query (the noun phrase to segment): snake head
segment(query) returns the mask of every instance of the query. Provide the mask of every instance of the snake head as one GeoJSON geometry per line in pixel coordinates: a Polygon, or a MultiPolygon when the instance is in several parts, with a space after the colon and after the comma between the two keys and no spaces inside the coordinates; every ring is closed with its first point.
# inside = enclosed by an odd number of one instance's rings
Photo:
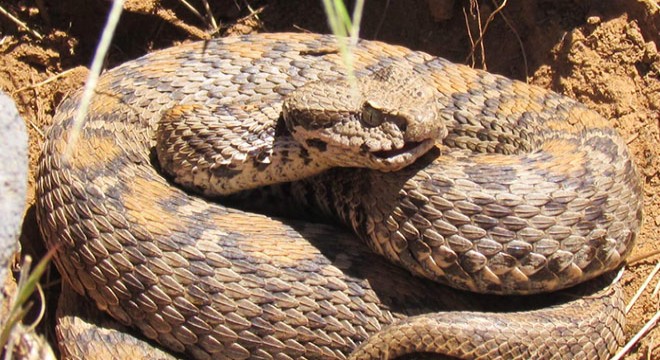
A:
{"type": "Polygon", "coordinates": [[[413,69],[396,66],[389,66],[368,75],[357,77],[354,81],[345,78],[332,81],[316,81],[305,84],[288,95],[283,104],[283,117],[286,125],[293,137],[309,151],[331,166],[371,168],[382,171],[395,171],[411,164],[447,135],[447,129],[441,115],[438,90],[413,69]]]}

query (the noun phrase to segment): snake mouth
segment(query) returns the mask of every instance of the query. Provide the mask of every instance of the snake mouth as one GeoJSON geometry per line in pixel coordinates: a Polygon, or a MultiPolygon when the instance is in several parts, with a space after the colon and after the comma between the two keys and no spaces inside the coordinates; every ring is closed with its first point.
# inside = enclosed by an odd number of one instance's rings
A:
{"type": "Polygon", "coordinates": [[[378,160],[385,161],[389,163],[405,163],[405,165],[409,164],[413,162],[433,147],[435,143],[435,139],[428,139],[421,141],[416,141],[406,142],[403,147],[389,150],[383,150],[372,152],[370,153],[378,160]]]}

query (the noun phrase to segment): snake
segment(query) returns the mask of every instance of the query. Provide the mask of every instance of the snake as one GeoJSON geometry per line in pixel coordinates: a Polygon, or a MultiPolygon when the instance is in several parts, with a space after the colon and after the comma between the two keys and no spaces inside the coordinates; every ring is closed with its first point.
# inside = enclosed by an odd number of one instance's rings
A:
{"type": "Polygon", "coordinates": [[[386,359],[423,352],[461,358],[561,358],[584,359],[606,358],[623,343],[624,318],[622,293],[612,275],[631,251],[642,222],[642,185],[626,144],[604,118],[581,103],[551,91],[403,47],[362,39],[352,46],[350,71],[333,35],[276,33],[243,35],[190,43],[154,52],[105,72],[100,78],[82,128],[73,123],[82,96],[80,91],[61,103],[47,134],[37,171],[36,210],[40,230],[66,283],[116,320],[133,327],[165,348],[199,359],[386,359]],[[247,210],[226,204],[222,196],[237,192],[247,210]],[[301,218],[283,218],[279,210],[292,207],[300,208],[301,218]],[[274,215],[250,209],[272,206],[274,215]],[[337,223],[320,221],[328,215],[337,223]]]}

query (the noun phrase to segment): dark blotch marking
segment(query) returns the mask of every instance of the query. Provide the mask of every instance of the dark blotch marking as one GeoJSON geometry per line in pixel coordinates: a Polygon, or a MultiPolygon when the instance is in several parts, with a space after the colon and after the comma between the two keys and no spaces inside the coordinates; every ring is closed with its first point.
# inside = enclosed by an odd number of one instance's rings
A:
{"type": "Polygon", "coordinates": [[[515,168],[509,165],[483,164],[477,164],[465,167],[464,171],[471,181],[481,184],[489,183],[510,184],[520,180],[517,172],[515,168]]]}
{"type": "MultiPolygon", "coordinates": [[[[262,172],[266,170],[271,164],[269,163],[265,163],[256,158],[253,158],[253,165],[255,169],[262,172]]],[[[288,160],[285,158],[284,157],[283,162],[285,162],[288,160]]]]}
{"type": "Polygon", "coordinates": [[[218,177],[222,177],[230,179],[236,176],[241,173],[241,170],[239,170],[233,169],[227,166],[221,166],[219,167],[211,170],[214,175],[218,177]]]}
{"type": "Polygon", "coordinates": [[[609,157],[612,162],[616,162],[617,158],[617,154],[618,146],[608,137],[598,136],[596,137],[592,137],[586,141],[587,145],[595,149],[605,155],[609,157]]]}
{"type": "Polygon", "coordinates": [[[339,49],[335,47],[324,47],[326,48],[322,48],[305,50],[300,51],[300,55],[305,56],[324,56],[332,54],[336,54],[339,53],[339,49]]]}
{"type": "Polygon", "coordinates": [[[327,143],[321,140],[317,139],[310,139],[305,141],[308,147],[316,148],[321,151],[326,151],[327,149],[327,143]]]}
{"type": "Polygon", "coordinates": [[[305,165],[308,165],[312,160],[310,155],[308,151],[304,148],[302,148],[300,153],[300,157],[303,161],[305,165]]]}

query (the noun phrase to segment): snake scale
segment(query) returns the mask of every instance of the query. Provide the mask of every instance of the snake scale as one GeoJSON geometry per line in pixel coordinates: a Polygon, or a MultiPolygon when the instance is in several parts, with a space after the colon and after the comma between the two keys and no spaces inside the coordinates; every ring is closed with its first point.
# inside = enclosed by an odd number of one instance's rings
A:
{"type": "Polygon", "coordinates": [[[575,101],[549,91],[401,47],[373,41],[359,41],[354,50],[355,80],[385,78],[402,67],[404,75],[394,85],[398,95],[390,97],[387,83],[364,88],[375,96],[355,100],[333,36],[309,34],[256,34],[181,45],[153,53],[110,70],[102,76],[74,151],[64,155],[80,93],[60,104],[39,162],[37,186],[37,217],[47,245],[57,247],[56,264],[68,283],[120,322],[137,327],[148,338],[193,358],[276,359],[391,358],[415,352],[470,358],[605,358],[622,343],[624,319],[621,292],[605,273],[620,266],[640,229],[642,206],[641,183],[624,142],[603,118],[575,101]],[[224,190],[220,181],[235,179],[238,185],[252,182],[233,167],[244,162],[256,180],[274,162],[289,166],[287,173],[307,170],[322,155],[336,148],[347,148],[371,164],[389,165],[401,159],[413,163],[395,171],[319,166],[318,175],[275,188],[266,198],[282,194],[277,204],[293,203],[337,216],[362,239],[331,225],[272,217],[227,207],[195,194],[224,190]],[[333,128],[323,116],[334,95],[361,105],[362,114],[349,113],[365,130],[344,122],[333,128]],[[156,146],[157,130],[166,119],[188,121],[201,138],[180,142],[187,130],[159,130],[165,138],[174,137],[169,146],[156,146]],[[413,121],[429,119],[412,100],[430,99],[432,130],[425,132],[413,121]],[[214,128],[207,132],[193,124],[219,119],[233,132],[214,128]],[[531,294],[564,289],[593,278],[597,279],[551,295],[501,297],[493,294],[531,294]],[[288,142],[293,133],[313,137],[301,147],[288,142]],[[170,181],[179,177],[196,191],[185,191],[170,181]],[[362,131],[377,135],[375,141],[357,138],[362,131]],[[308,121],[292,124],[283,112],[308,121]],[[193,146],[183,155],[165,155],[187,146],[193,146]],[[442,286],[436,282],[482,294],[469,294],[442,286]],[[186,156],[202,154],[195,166],[186,156]],[[404,95],[401,109],[391,99],[404,95]],[[273,143],[286,145],[276,156],[273,143]],[[339,130],[337,145],[330,132],[339,130]],[[437,137],[430,147],[426,135],[437,137]]]}

